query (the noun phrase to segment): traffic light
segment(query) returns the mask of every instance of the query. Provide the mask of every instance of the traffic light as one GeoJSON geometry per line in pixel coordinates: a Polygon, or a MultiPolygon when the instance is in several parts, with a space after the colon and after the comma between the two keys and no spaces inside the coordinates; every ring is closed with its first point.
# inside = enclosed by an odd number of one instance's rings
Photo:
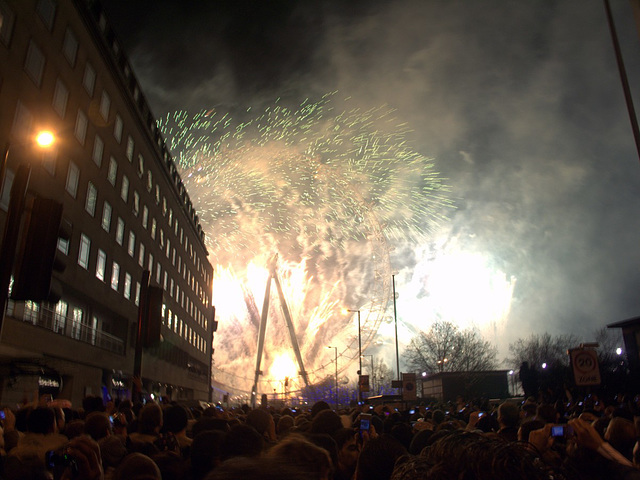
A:
{"type": "Polygon", "coordinates": [[[164,292],[162,288],[157,286],[149,286],[147,294],[147,302],[146,317],[143,324],[143,346],[146,348],[152,347],[161,341],[161,329],[163,314],[164,292]]]}
{"type": "Polygon", "coordinates": [[[66,256],[57,249],[59,237],[68,241],[71,235],[70,225],[62,219],[63,205],[55,200],[36,197],[33,201],[32,208],[28,218],[26,232],[23,237],[21,258],[18,259],[18,267],[14,276],[14,282],[11,294],[12,300],[23,301],[28,300],[58,302],[62,295],[62,284],[52,276],[55,272],[62,273],[66,266],[66,256]]]}

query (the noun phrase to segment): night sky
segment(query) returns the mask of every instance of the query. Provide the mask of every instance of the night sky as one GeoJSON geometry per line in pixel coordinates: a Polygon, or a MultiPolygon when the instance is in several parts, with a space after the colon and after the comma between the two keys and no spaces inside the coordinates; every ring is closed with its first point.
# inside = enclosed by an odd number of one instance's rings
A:
{"type": "MultiPolygon", "coordinates": [[[[558,1],[513,2],[485,0],[481,2],[432,0],[402,1],[228,1],[106,0],[102,1],[157,118],[177,110],[213,109],[239,114],[271,103],[278,98],[293,105],[333,91],[364,109],[386,106],[411,130],[406,139],[410,147],[431,159],[450,190],[451,209],[429,237],[394,239],[391,266],[397,277],[398,317],[403,341],[438,318],[477,329],[505,354],[509,343],[530,333],[573,333],[588,342],[597,328],[640,314],[640,169],[602,2],[558,1]]],[[[640,43],[628,1],[613,1],[615,18],[636,103],[640,82],[640,43]]],[[[198,207],[197,194],[189,193],[198,207]]]]}

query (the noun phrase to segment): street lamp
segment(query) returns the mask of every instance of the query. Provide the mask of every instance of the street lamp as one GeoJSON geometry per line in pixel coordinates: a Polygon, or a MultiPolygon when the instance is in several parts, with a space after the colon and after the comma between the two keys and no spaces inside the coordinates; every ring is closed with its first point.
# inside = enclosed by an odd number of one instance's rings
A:
{"type": "Polygon", "coordinates": [[[329,349],[333,348],[335,352],[335,398],[336,412],[338,409],[338,366],[337,362],[338,358],[338,354],[337,352],[338,348],[333,346],[327,346],[328,350],[329,349]]]}
{"type": "MultiPolygon", "coordinates": [[[[0,339],[7,302],[9,286],[14,263],[21,218],[25,207],[26,197],[31,171],[31,166],[29,162],[20,162],[11,189],[8,210],[2,242],[2,249],[0,253],[0,339]]],[[[41,148],[49,148],[55,141],[54,135],[49,131],[41,131],[35,137],[35,143],[41,148]]],[[[7,163],[12,144],[7,141],[0,166],[0,188],[3,188],[6,174],[7,163]]],[[[25,144],[19,144],[15,146],[22,146],[25,144]]]]}
{"type": "MultiPolygon", "coordinates": [[[[359,363],[359,368],[358,375],[362,375],[362,360],[361,337],[361,314],[360,310],[345,309],[346,312],[353,313],[357,313],[358,325],[358,343],[359,351],[358,349],[359,363]]],[[[362,399],[362,394],[359,381],[358,383],[358,400],[361,401],[362,399]]]]}

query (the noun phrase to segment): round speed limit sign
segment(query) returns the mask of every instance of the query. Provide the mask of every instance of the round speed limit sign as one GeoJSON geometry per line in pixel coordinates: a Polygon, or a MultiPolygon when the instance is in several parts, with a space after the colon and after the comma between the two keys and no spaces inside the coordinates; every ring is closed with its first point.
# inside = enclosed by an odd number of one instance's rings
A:
{"type": "Polygon", "coordinates": [[[571,361],[573,369],[576,386],[599,385],[601,381],[600,376],[598,360],[596,351],[591,349],[575,349],[571,351],[571,361]]]}

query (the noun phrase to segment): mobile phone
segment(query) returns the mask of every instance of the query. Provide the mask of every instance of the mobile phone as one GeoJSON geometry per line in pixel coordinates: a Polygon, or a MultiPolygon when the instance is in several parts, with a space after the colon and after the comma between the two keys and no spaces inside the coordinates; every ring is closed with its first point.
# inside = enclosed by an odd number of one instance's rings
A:
{"type": "Polygon", "coordinates": [[[481,418],[484,414],[484,412],[479,412],[478,414],[478,418],[481,418]]]}
{"type": "Polygon", "coordinates": [[[109,420],[112,426],[114,423],[114,416],[110,415],[109,418],[109,420]]]}
{"type": "Polygon", "coordinates": [[[410,411],[409,409],[409,414],[411,415],[415,414],[415,409],[411,409],[410,411]]]}
{"type": "Polygon", "coordinates": [[[360,438],[362,438],[363,431],[368,433],[370,431],[371,419],[371,414],[360,414],[360,419],[359,430],[360,438]]]}
{"type": "Polygon", "coordinates": [[[3,420],[6,418],[6,415],[4,410],[2,409],[0,409],[0,419],[3,420]]]}
{"type": "Polygon", "coordinates": [[[571,435],[572,433],[572,428],[567,425],[553,425],[551,428],[551,437],[558,438],[565,438],[571,435]]]}

